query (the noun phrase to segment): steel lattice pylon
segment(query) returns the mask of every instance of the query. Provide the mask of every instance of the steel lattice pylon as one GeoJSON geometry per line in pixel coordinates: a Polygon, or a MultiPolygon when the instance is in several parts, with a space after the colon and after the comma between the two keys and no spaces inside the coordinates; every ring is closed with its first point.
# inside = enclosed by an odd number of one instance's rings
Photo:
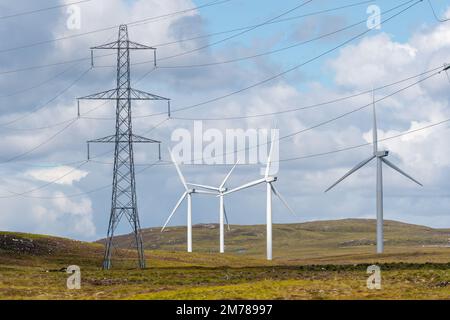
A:
{"type": "Polygon", "coordinates": [[[133,143],[156,143],[160,145],[158,141],[134,135],[132,129],[132,119],[131,100],[171,100],[131,88],[130,83],[130,50],[155,50],[157,49],[130,41],[126,25],[120,25],[118,41],[91,48],[91,50],[98,49],[108,49],[117,50],[117,88],[80,98],[78,100],[116,100],[116,131],[113,135],[87,142],[89,151],[89,143],[115,143],[114,168],[113,174],[111,211],[105,248],[103,269],[110,269],[113,245],[114,233],[122,217],[126,216],[133,230],[140,268],[145,268],[145,260],[142,237],[137,205],[135,173],[133,151],[133,143]]]}

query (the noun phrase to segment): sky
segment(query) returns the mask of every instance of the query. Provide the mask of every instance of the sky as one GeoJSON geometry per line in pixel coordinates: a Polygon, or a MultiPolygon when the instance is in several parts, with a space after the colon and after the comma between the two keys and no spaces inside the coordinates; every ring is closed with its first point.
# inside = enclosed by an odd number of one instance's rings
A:
{"type": "MultiPolygon", "coordinates": [[[[0,230],[49,234],[93,241],[105,236],[110,212],[113,145],[90,145],[92,160],[87,162],[86,141],[114,134],[115,104],[84,100],[80,105],[81,118],[77,118],[77,98],[116,87],[115,52],[95,51],[95,67],[91,68],[90,47],[114,41],[120,24],[129,24],[130,40],[157,47],[158,69],[153,68],[151,52],[132,52],[131,80],[133,87],[171,99],[174,119],[166,120],[164,102],[133,102],[133,131],[162,142],[163,162],[150,166],[158,160],[158,148],[150,145],[136,145],[135,152],[138,208],[142,227],[158,227],[162,225],[184,190],[173,165],[169,163],[168,147],[173,147],[172,134],[181,128],[192,132],[195,119],[215,119],[201,122],[205,130],[280,128],[280,137],[298,133],[280,141],[279,159],[299,159],[279,162],[277,187],[297,214],[292,216],[276,198],[274,202],[274,223],[292,223],[319,220],[375,217],[375,166],[371,164],[325,195],[324,190],[355,165],[371,155],[372,127],[371,107],[352,112],[372,101],[370,89],[383,87],[376,91],[379,139],[383,139],[450,119],[450,81],[445,74],[428,73],[415,78],[409,78],[450,63],[450,23],[435,18],[427,1],[403,1],[313,0],[301,6],[305,1],[233,0],[207,5],[214,1],[93,0],[80,3],[80,29],[68,29],[68,6],[73,0],[18,1],[0,0],[0,61],[0,205],[0,230]],[[368,8],[376,4],[381,10],[382,22],[379,29],[367,29],[368,8]],[[332,101],[339,101],[312,108],[268,116],[229,120],[233,117],[265,114],[332,101]],[[25,14],[18,14],[54,6],[62,7],[25,14]],[[175,110],[196,105],[183,111],[175,110]]],[[[380,147],[390,150],[389,159],[424,184],[422,189],[388,168],[384,169],[385,218],[440,228],[450,228],[450,153],[448,123],[380,142],[380,147]]],[[[265,188],[261,186],[226,197],[227,212],[231,224],[263,224],[265,220],[265,188]]],[[[232,165],[184,165],[181,169],[189,181],[219,185],[232,165]]],[[[193,223],[218,223],[218,198],[194,196],[193,223]]],[[[239,165],[227,182],[231,188],[260,177],[260,165],[239,165]]],[[[439,18],[450,17],[450,4],[446,1],[431,0],[439,18]]],[[[170,225],[186,225],[186,209],[183,204],[170,225]]],[[[128,224],[123,220],[117,233],[129,233],[128,224]]]]}

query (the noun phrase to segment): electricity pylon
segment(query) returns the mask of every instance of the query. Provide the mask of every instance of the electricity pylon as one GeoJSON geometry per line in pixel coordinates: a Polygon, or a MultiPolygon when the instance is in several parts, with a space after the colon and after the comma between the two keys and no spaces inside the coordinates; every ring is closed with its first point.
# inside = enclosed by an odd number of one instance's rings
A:
{"type": "Polygon", "coordinates": [[[130,83],[130,50],[156,50],[155,48],[136,43],[129,40],[126,25],[120,25],[118,40],[113,42],[91,48],[101,50],[106,49],[117,50],[117,88],[83,97],[78,100],[116,100],[116,130],[114,135],[87,142],[89,151],[89,143],[115,143],[115,148],[111,211],[104,255],[103,268],[107,270],[111,268],[111,261],[114,233],[121,219],[125,215],[132,227],[137,250],[140,268],[145,268],[145,258],[137,205],[133,145],[137,143],[156,143],[160,146],[161,142],[132,134],[132,123],[131,100],[164,100],[170,102],[169,99],[131,88],[130,83]]]}

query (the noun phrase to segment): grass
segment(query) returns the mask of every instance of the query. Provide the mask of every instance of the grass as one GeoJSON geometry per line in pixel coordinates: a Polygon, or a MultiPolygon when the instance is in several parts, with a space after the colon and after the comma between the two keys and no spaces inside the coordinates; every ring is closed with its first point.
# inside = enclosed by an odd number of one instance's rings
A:
{"type": "Polygon", "coordinates": [[[135,252],[125,249],[131,244],[129,236],[120,237],[118,243],[123,249],[116,250],[113,270],[106,272],[100,270],[104,246],[98,243],[88,243],[47,236],[0,232],[0,299],[274,299],[450,299],[450,265],[449,230],[440,230],[394,222],[386,222],[386,253],[379,255],[374,254],[375,248],[371,242],[374,235],[374,221],[358,220],[342,220],[290,225],[274,225],[274,261],[269,262],[264,259],[265,240],[263,226],[233,226],[231,232],[226,234],[227,254],[217,254],[217,226],[211,225],[194,227],[194,254],[184,252],[185,228],[173,228],[162,234],[156,229],[145,230],[144,235],[148,269],[142,270],[136,269],[135,252]],[[67,277],[64,268],[72,264],[80,265],[82,273],[82,289],[73,291],[66,288],[67,277]],[[382,271],[382,290],[369,290],[366,286],[367,275],[366,270],[369,264],[378,264],[382,271]]]}

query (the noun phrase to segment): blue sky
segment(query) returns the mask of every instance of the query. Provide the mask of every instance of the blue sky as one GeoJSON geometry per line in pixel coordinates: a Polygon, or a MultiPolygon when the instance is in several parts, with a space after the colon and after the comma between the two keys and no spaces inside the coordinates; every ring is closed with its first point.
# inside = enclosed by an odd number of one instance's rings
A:
{"type": "MultiPolygon", "coordinates": [[[[294,7],[303,2],[289,0],[281,2],[267,0],[257,1],[247,1],[235,1],[216,7],[200,9],[202,17],[206,19],[208,30],[212,33],[232,29],[236,26],[256,25],[272,18],[294,7]]],[[[322,25],[318,23],[316,36],[321,34],[320,28],[327,24],[326,20],[337,15],[342,18],[342,23],[339,28],[359,22],[367,17],[367,7],[371,4],[364,1],[329,1],[319,0],[309,4],[283,17],[288,18],[347,5],[360,4],[356,6],[324,14],[320,17],[322,25]]],[[[418,6],[383,26],[381,31],[392,34],[396,41],[406,41],[411,35],[413,31],[419,28],[424,24],[432,24],[436,22],[431,10],[428,9],[428,4],[424,2],[424,5],[418,6]]],[[[277,48],[292,44],[293,31],[297,28],[299,23],[301,19],[264,26],[230,41],[250,46],[253,41],[266,41],[272,37],[280,37],[277,48]]],[[[302,46],[293,50],[288,50],[273,56],[273,59],[285,67],[289,67],[307,59],[329,48],[330,42],[319,42],[310,45],[302,46]]],[[[376,1],[382,12],[384,12],[408,1],[382,1],[376,1]]],[[[317,75],[316,69],[321,67],[321,60],[302,68],[312,75],[317,75]]],[[[444,12],[445,6],[445,1],[438,1],[434,0],[433,4],[438,12],[444,12]]],[[[350,30],[348,34],[355,35],[365,30],[365,23],[350,30]]],[[[326,76],[332,76],[326,73],[321,73],[319,80],[327,81],[326,76]]],[[[226,42],[216,46],[225,48],[231,44],[226,42]]],[[[202,1],[194,1],[198,6],[208,2],[202,1]]],[[[219,35],[212,40],[219,40],[225,36],[219,35]]],[[[328,58],[336,56],[338,51],[327,56],[328,58]]],[[[390,17],[391,11],[382,18],[390,17]]],[[[340,42],[347,38],[339,38],[340,42]]]]}
{"type": "MultiPolygon", "coordinates": [[[[0,46],[0,51],[41,41],[69,37],[65,40],[0,52],[0,122],[1,126],[0,202],[3,208],[0,218],[0,230],[46,233],[90,240],[105,236],[110,207],[111,153],[94,162],[77,167],[86,157],[85,141],[112,134],[114,129],[114,104],[107,105],[68,126],[54,124],[76,118],[76,98],[112,88],[115,80],[115,68],[104,67],[115,63],[115,56],[96,59],[96,67],[77,80],[90,66],[89,60],[20,72],[8,71],[87,57],[91,46],[105,43],[116,37],[118,31],[113,29],[71,38],[77,34],[203,5],[209,1],[176,0],[160,2],[151,0],[93,0],[81,5],[81,30],[67,30],[65,8],[0,20],[0,37],[9,39],[0,46]],[[51,182],[66,175],[66,180],[51,182]]],[[[173,68],[179,66],[219,62],[275,50],[328,33],[367,18],[368,3],[341,10],[261,27],[217,45],[207,46],[234,33],[184,42],[176,42],[187,38],[262,23],[298,5],[301,1],[233,0],[226,3],[132,27],[129,31],[131,40],[152,45],[176,41],[174,45],[158,46],[159,68],[137,84],[137,79],[152,69],[152,64],[132,65],[132,80],[137,88],[170,98],[174,109],[216,98],[257,83],[318,55],[367,30],[365,24],[337,35],[278,53],[240,62],[193,68],[173,68]],[[190,50],[195,52],[171,59],[162,58],[190,50]]],[[[450,25],[435,21],[427,1],[423,1],[390,22],[354,41],[287,75],[238,94],[179,113],[178,117],[209,118],[268,113],[328,101],[410,77],[450,61],[450,25]]],[[[282,223],[329,219],[374,218],[374,167],[367,168],[329,195],[322,194],[326,187],[370,152],[370,146],[332,155],[282,163],[280,170],[279,188],[298,213],[298,217],[292,217],[274,200],[274,222],[282,223]]],[[[383,144],[393,152],[390,159],[425,183],[424,189],[418,189],[394,174],[386,172],[386,218],[438,227],[450,227],[449,199],[450,162],[445,158],[450,150],[446,143],[447,125],[383,144]]],[[[450,118],[448,82],[443,74],[378,104],[380,137],[390,136],[450,118]]],[[[330,151],[370,142],[371,110],[362,110],[327,125],[286,140],[280,146],[280,158],[285,159],[330,151]]],[[[173,166],[167,164],[148,169],[137,176],[139,209],[143,228],[161,226],[183,189],[173,166]]],[[[229,121],[206,121],[203,126],[224,131],[229,128],[270,128],[276,122],[282,136],[313,126],[369,102],[370,96],[361,96],[324,107],[272,117],[229,121]]],[[[261,188],[231,197],[227,203],[231,224],[264,224],[264,203],[261,188]]],[[[165,117],[139,117],[164,110],[165,104],[136,103],[133,108],[135,133],[146,132],[165,117]]],[[[201,183],[218,183],[230,167],[185,165],[182,169],[188,177],[201,183]]],[[[192,129],[193,121],[172,119],[149,133],[150,137],[163,141],[164,159],[168,159],[166,148],[174,145],[170,135],[177,129],[192,129]]],[[[1,13],[6,15],[69,2],[65,1],[19,2],[0,0],[1,13]]],[[[194,223],[217,222],[217,203],[212,199],[194,201],[194,223]]],[[[334,1],[315,0],[285,17],[290,17],[360,2],[356,0],[334,1]]],[[[259,166],[240,166],[229,182],[232,187],[259,176],[259,166]]],[[[155,149],[136,146],[137,169],[155,160],[155,149]]],[[[383,12],[406,1],[371,1],[383,12]]],[[[433,0],[434,6],[442,16],[450,14],[448,2],[433,0]]],[[[185,225],[185,207],[174,218],[173,225],[185,225]]],[[[153,56],[135,52],[133,62],[147,61],[153,56]]],[[[109,150],[106,146],[92,146],[92,154],[97,155],[109,150]]],[[[378,91],[379,98],[403,86],[399,85],[378,91]]],[[[100,103],[82,102],[82,114],[100,103]]],[[[128,232],[127,223],[122,223],[119,232],[128,232]]]]}

